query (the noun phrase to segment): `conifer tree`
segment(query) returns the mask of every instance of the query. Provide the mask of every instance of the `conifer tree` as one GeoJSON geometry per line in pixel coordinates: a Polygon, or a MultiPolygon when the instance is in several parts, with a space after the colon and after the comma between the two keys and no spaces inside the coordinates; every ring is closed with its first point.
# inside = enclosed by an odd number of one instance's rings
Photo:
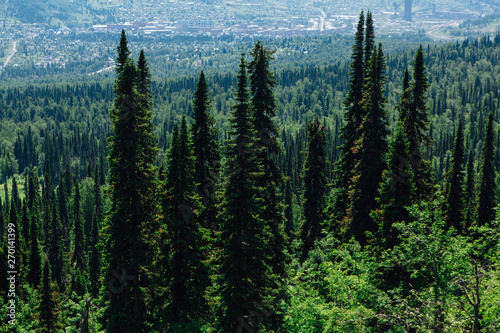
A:
{"type": "Polygon", "coordinates": [[[383,172],[381,185],[379,191],[379,196],[377,200],[380,208],[373,216],[379,223],[377,238],[384,249],[391,249],[398,244],[398,239],[399,233],[392,225],[397,222],[409,222],[409,214],[406,207],[412,205],[413,191],[413,176],[409,161],[409,144],[407,139],[404,134],[401,121],[399,121],[394,136],[389,144],[387,162],[387,169],[383,172]]]}
{"type": "Polygon", "coordinates": [[[60,328],[59,317],[60,312],[57,299],[57,294],[55,291],[55,287],[51,279],[51,276],[48,259],[44,259],[43,279],[40,288],[41,300],[38,309],[38,331],[45,333],[57,332],[60,328]]]}
{"type": "Polygon", "coordinates": [[[474,162],[473,149],[469,153],[467,165],[467,176],[465,194],[466,205],[465,224],[465,232],[472,226],[475,214],[475,180],[476,176],[474,168],[474,162]]]}
{"type": "Polygon", "coordinates": [[[147,282],[145,266],[153,255],[149,255],[147,243],[148,235],[146,231],[152,223],[155,210],[154,201],[154,192],[155,175],[153,163],[156,157],[155,136],[149,131],[152,127],[151,111],[143,108],[145,95],[138,91],[138,86],[145,83],[139,79],[145,67],[138,71],[133,61],[128,57],[129,53],[125,33],[123,32],[118,49],[117,70],[118,75],[114,89],[116,95],[111,113],[112,125],[112,135],[109,139],[110,153],[109,159],[110,169],[111,200],[112,204],[104,229],[105,255],[103,269],[104,282],[102,292],[105,309],[102,319],[106,332],[144,332],[146,328],[146,314],[147,282]],[[109,287],[116,281],[116,275],[120,275],[127,281],[121,281],[121,292],[117,293],[109,287]]]}
{"type": "Polygon", "coordinates": [[[38,232],[37,223],[36,219],[31,219],[30,230],[31,238],[30,243],[28,267],[27,281],[31,286],[35,288],[39,286],[40,281],[42,273],[41,266],[41,257],[39,244],[38,239],[38,232]]]}
{"type": "Polygon", "coordinates": [[[494,145],[493,122],[493,114],[490,112],[486,128],[486,129],[482,152],[480,175],[479,192],[477,214],[477,222],[478,226],[484,226],[491,222],[495,217],[496,195],[496,185],[495,180],[496,174],[494,166],[494,145]]]}
{"type": "MultiPolygon", "coordinates": [[[[254,130],[256,131],[256,144],[259,148],[256,152],[256,157],[261,160],[263,171],[259,176],[258,183],[262,188],[261,194],[263,210],[260,216],[268,226],[270,233],[268,241],[269,259],[268,263],[272,268],[275,277],[271,281],[275,284],[274,288],[279,292],[284,286],[286,256],[284,254],[284,222],[282,197],[278,190],[282,187],[283,177],[275,162],[278,155],[281,151],[278,139],[278,130],[272,119],[276,114],[276,102],[274,97],[273,88],[276,84],[274,75],[269,68],[274,52],[264,47],[262,43],[258,40],[251,53],[252,59],[248,65],[250,89],[250,102],[253,113],[254,130]]],[[[271,321],[274,328],[279,326],[280,317],[276,314],[271,321]]]]}
{"type": "Polygon", "coordinates": [[[158,318],[154,319],[160,323],[160,328],[171,327],[182,327],[192,323],[200,323],[206,319],[208,305],[206,295],[206,290],[210,284],[208,267],[206,263],[205,248],[202,237],[202,232],[196,211],[200,204],[195,193],[194,172],[194,161],[191,138],[187,129],[186,119],[183,115],[180,132],[175,124],[169,156],[169,163],[167,169],[166,181],[164,185],[163,212],[166,231],[161,240],[161,260],[166,262],[162,266],[161,281],[166,290],[158,301],[160,305],[165,304],[165,311],[158,312],[158,318]]]}
{"type": "Polygon", "coordinates": [[[355,36],[355,42],[352,48],[352,51],[349,75],[350,75],[349,89],[344,102],[345,111],[344,116],[345,124],[341,131],[342,146],[340,148],[341,152],[341,156],[336,165],[335,176],[333,204],[330,214],[333,221],[331,229],[339,231],[337,223],[344,217],[349,206],[349,199],[348,190],[351,184],[353,170],[356,164],[355,156],[352,149],[359,136],[358,130],[361,125],[364,115],[364,111],[361,104],[363,98],[364,76],[364,15],[361,11],[355,36]]]}
{"type": "Polygon", "coordinates": [[[375,34],[372,15],[370,11],[368,11],[366,17],[365,29],[364,48],[364,66],[365,72],[368,68],[370,59],[373,51],[375,47],[375,34]]]}
{"type": "Polygon", "coordinates": [[[308,143],[307,156],[304,168],[304,220],[301,232],[301,238],[303,242],[302,260],[306,259],[308,253],[313,247],[315,241],[320,239],[325,217],[324,212],[326,200],[327,188],[327,181],[326,177],[327,165],[326,149],[327,139],[326,128],[320,124],[316,115],[314,119],[308,123],[308,143]]]}
{"type": "Polygon", "coordinates": [[[117,48],[117,51],[118,55],[116,61],[116,70],[118,74],[122,71],[123,67],[125,64],[130,55],[130,52],[128,48],[128,43],[125,30],[122,30],[119,45],[117,48]]]}
{"type": "Polygon", "coordinates": [[[193,149],[195,161],[194,169],[195,167],[194,181],[197,185],[197,191],[201,197],[205,208],[200,217],[200,222],[203,227],[211,229],[215,229],[217,211],[215,198],[220,169],[220,162],[219,147],[216,139],[217,131],[215,127],[215,120],[210,114],[211,101],[210,98],[204,72],[201,71],[194,95],[193,104],[193,115],[194,121],[192,125],[191,130],[193,141],[193,149]]]}
{"type": "Polygon", "coordinates": [[[417,51],[413,65],[414,69],[413,74],[413,83],[411,84],[412,98],[409,111],[403,121],[404,130],[410,144],[410,161],[415,179],[415,183],[417,199],[426,198],[432,193],[432,181],[431,166],[430,162],[424,159],[422,149],[430,144],[431,140],[427,133],[429,121],[428,118],[428,110],[426,93],[429,85],[425,71],[424,55],[421,44],[417,51]]]}
{"type": "Polygon", "coordinates": [[[87,290],[87,276],[88,268],[86,256],[85,244],[81,211],[80,204],[80,194],[78,182],[76,182],[75,185],[74,212],[74,240],[72,264],[72,288],[80,296],[85,294],[87,290]]]}
{"type": "Polygon", "coordinates": [[[348,219],[345,234],[348,240],[352,235],[362,245],[367,245],[366,231],[374,233],[377,229],[377,225],[370,216],[370,212],[378,207],[376,199],[380,182],[382,181],[382,174],[386,167],[385,155],[387,150],[387,116],[384,108],[386,100],[384,96],[385,70],[385,60],[381,44],[375,48],[369,63],[366,82],[364,88],[362,105],[366,114],[360,128],[361,136],[355,143],[354,151],[358,162],[354,169],[352,183],[349,193],[351,203],[348,212],[348,219]]]}
{"type": "Polygon", "coordinates": [[[222,215],[221,238],[223,246],[220,257],[221,294],[223,305],[223,314],[221,320],[221,331],[226,332],[234,332],[241,331],[243,325],[249,321],[249,317],[255,309],[254,301],[261,304],[270,293],[269,286],[271,285],[272,273],[268,263],[267,241],[269,237],[269,232],[265,222],[261,219],[262,205],[261,192],[256,181],[262,174],[262,162],[257,157],[259,149],[256,145],[255,138],[254,121],[251,115],[248,94],[246,68],[244,56],[242,55],[237,78],[236,104],[234,106],[230,120],[231,126],[231,138],[228,149],[227,180],[222,208],[222,215]]]}
{"type": "Polygon", "coordinates": [[[12,180],[12,200],[14,203],[16,207],[16,211],[21,211],[21,201],[17,184],[16,177],[13,177],[12,180]]]}
{"type": "Polygon", "coordinates": [[[60,222],[55,204],[53,204],[51,209],[52,211],[50,215],[50,224],[48,237],[45,245],[48,250],[47,253],[50,265],[51,265],[52,278],[56,283],[60,291],[64,292],[65,288],[63,284],[64,274],[64,264],[65,262],[63,252],[63,245],[64,240],[62,230],[62,225],[60,222]]]}
{"type": "Polygon", "coordinates": [[[446,201],[447,205],[446,218],[446,224],[447,228],[454,227],[456,231],[460,234],[462,233],[462,224],[464,217],[464,170],[463,166],[464,160],[464,140],[462,120],[460,118],[457,130],[455,140],[452,158],[452,164],[451,169],[448,175],[448,183],[446,201]]]}
{"type": "Polygon", "coordinates": [[[101,264],[100,265],[101,258],[100,253],[98,248],[99,242],[99,230],[97,213],[95,210],[92,219],[92,225],[91,230],[90,241],[89,272],[89,292],[93,298],[97,298],[99,291],[99,279],[101,264]]]}

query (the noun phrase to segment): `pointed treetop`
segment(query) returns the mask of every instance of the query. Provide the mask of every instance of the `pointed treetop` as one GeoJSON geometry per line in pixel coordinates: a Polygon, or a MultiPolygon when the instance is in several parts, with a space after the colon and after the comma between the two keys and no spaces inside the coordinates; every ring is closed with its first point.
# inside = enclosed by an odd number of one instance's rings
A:
{"type": "Polygon", "coordinates": [[[125,30],[122,30],[121,35],[120,42],[117,48],[118,58],[117,56],[116,65],[116,69],[117,73],[120,73],[124,65],[130,54],[130,52],[128,48],[128,44],[126,35],[125,30]]]}

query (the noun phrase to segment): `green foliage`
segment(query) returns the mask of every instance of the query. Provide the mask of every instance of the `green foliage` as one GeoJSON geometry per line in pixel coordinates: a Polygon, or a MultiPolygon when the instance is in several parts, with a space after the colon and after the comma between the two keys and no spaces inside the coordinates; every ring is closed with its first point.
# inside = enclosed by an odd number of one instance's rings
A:
{"type": "Polygon", "coordinates": [[[305,259],[317,240],[321,239],[321,232],[324,227],[325,218],[324,213],[326,206],[327,185],[326,180],[326,170],[327,166],[326,151],[327,138],[326,137],[326,128],[320,125],[318,118],[316,117],[308,123],[308,143],[307,156],[304,168],[304,219],[301,230],[301,239],[303,243],[303,247],[302,258],[305,259]]]}

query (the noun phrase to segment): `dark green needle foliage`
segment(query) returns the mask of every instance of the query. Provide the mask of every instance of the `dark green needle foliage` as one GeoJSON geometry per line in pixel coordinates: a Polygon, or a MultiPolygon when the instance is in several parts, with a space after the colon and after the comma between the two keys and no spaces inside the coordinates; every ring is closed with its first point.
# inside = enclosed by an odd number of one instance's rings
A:
{"type": "Polygon", "coordinates": [[[392,225],[399,222],[409,222],[410,216],[406,207],[411,206],[414,193],[413,182],[413,176],[409,161],[409,144],[403,132],[401,122],[398,122],[395,134],[389,144],[387,162],[387,169],[383,172],[381,185],[379,191],[378,204],[380,205],[380,209],[373,213],[373,217],[379,224],[377,239],[383,249],[392,249],[398,242],[399,231],[392,225]]]}
{"type": "Polygon", "coordinates": [[[31,218],[30,229],[31,238],[29,250],[29,264],[28,268],[27,281],[29,285],[35,288],[39,285],[42,274],[41,265],[41,256],[39,244],[38,239],[38,232],[37,223],[36,219],[31,218]]]}
{"type": "Polygon", "coordinates": [[[366,71],[369,65],[369,61],[371,57],[373,51],[375,47],[375,34],[372,15],[370,11],[368,11],[366,17],[365,37],[364,42],[365,43],[364,50],[364,65],[365,71],[366,71]]]}
{"type": "Polygon", "coordinates": [[[209,271],[206,261],[205,246],[203,239],[205,229],[201,228],[199,221],[199,212],[201,205],[195,190],[194,176],[195,172],[191,138],[187,129],[186,119],[183,115],[180,131],[175,124],[168,160],[167,172],[162,201],[164,219],[163,224],[164,232],[161,236],[161,256],[159,264],[162,272],[159,278],[162,288],[155,303],[159,305],[155,321],[161,331],[168,329],[175,331],[184,327],[192,327],[192,331],[196,331],[194,327],[200,327],[207,318],[208,309],[207,290],[210,284],[209,271]]]}
{"type": "Polygon", "coordinates": [[[304,167],[304,211],[301,237],[303,244],[302,255],[302,259],[306,259],[308,252],[314,247],[314,242],[320,239],[322,230],[324,225],[327,188],[327,179],[326,175],[327,167],[326,147],[327,141],[327,131],[325,127],[321,125],[317,117],[308,123],[308,141],[307,156],[304,167]]]}
{"type": "Polygon", "coordinates": [[[359,136],[358,130],[361,125],[364,115],[364,110],[361,104],[363,98],[364,76],[365,67],[364,64],[364,15],[361,11],[355,36],[355,40],[352,51],[349,75],[350,77],[349,88],[344,103],[345,111],[344,116],[345,124],[341,131],[342,144],[340,148],[342,154],[336,166],[335,191],[333,199],[333,206],[330,213],[331,213],[332,224],[331,229],[340,232],[337,221],[341,221],[346,214],[347,209],[349,205],[349,199],[348,190],[351,183],[352,173],[356,163],[355,156],[352,149],[359,136]]]}
{"type": "Polygon", "coordinates": [[[364,89],[362,105],[366,114],[360,128],[361,136],[355,143],[354,151],[357,160],[349,193],[351,204],[348,211],[347,228],[345,232],[346,240],[353,236],[362,245],[366,245],[368,241],[366,232],[374,233],[377,229],[377,224],[370,216],[370,212],[377,208],[376,198],[378,194],[379,185],[382,180],[382,174],[386,167],[385,155],[387,151],[387,116],[384,108],[386,100],[384,96],[385,70],[385,59],[381,44],[376,47],[369,63],[366,83],[364,89]]]}
{"type": "Polygon", "coordinates": [[[262,175],[262,164],[258,157],[259,149],[256,145],[254,122],[250,109],[247,84],[246,63],[242,55],[238,75],[236,101],[230,119],[231,126],[226,173],[227,180],[222,207],[222,223],[220,237],[223,245],[219,260],[220,264],[220,291],[222,300],[221,331],[226,332],[235,332],[251,325],[252,321],[250,317],[255,309],[255,303],[261,304],[270,294],[269,286],[273,285],[267,245],[270,236],[269,228],[261,217],[262,208],[261,190],[257,181],[262,175]]]}
{"type": "Polygon", "coordinates": [[[479,188],[477,215],[477,222],[478,226],[484,226],[491,222],[495,217],[496,195],[496,188],[495,177],[496,173],[494,165],[494,149],[493,118],[493,114],[490,113],[486,127],[485,136],[482,151],[479,188]]]}
{"type": "Polygon", "coordinates": [[[431,193],[433,189],[433,183],[430,162],[423,158],[423,149],[431,144],[431,140],[428,134],[428,124],[429,126],[427,99],[426,93],[429,86],[428,80],[425,72],[426,68],[424,61],[423,49],[421,44],[417,51],[413,64],[413,81],[411,85],[412,94],[409,112],[405,116],[403,120],[403,124],[406,136],[410,144],[410,160],[415,178],[416,193],[419,199],[428,197],[431,193]]]}
{"type": "Polygon", "coordinates": [[[215,127],[215,121],[210,113],[211,107],[211,101],[204,72],[201,71],[194,95],[193,104],[193,115],[194,121],[191,128],[195,166],[194,181],[197,185],[197,191],[201,198],[205,208],[201,214],[200,221],[203,227],[212,229],[216,228],[217,223],[216,220],[217,213],[216,202],[216,193],[220,169],[220,158],[218,142],[216,141],[217,131],[215,127]]]}
{"type": "Polygon", "coordinates": [[[52,281],[48,260],[46,258],[44,261],[43,277],[40,288],[41,300],[38,307],[37,320],[38,318],[37,327],[37,332],[48,333],[58,332],[61,328],[60,317],[60,311],[58,301],[58,294],[56,291],[56,287],[52,281]]]}
{"type": "Polygon", "coordinates": [[[270,236],[268,240],[269,258],[268,264],[272,266],[276,279],[273,281],[279,284],[274,287],[281,288],[285,272],[284,266],[286,259],[283,252],[284,248],[284,222],[282,197],[279,191],[282,181],[282,174],[275,163],[275,159],[280,150],[280,145],[278,141],[278,131],[272,118],[276,115],[276,103],[273,91],[276,81],[274,75],[269,68],[274,52],[264,47],[262,43],[258,40],[251,53],[252,59],[248,66],[250,89],[250,102],[253,112],[253,121],[256,134],[256,144],[259,149],[256,152],[256,157],[262,162],[263,170],[259,177],[258,183],[262,188],[261,198],[263,199],[261,217],[266,223],[270,231],[270,236]]]}
{"type": "Polygon", "coordinates": [[[86,293],[87,289],[88,273],[88,269],[87,258],[85,248],[85,244],[82,219],[82,215],[80,205],[80,194],[78,182],[75,185],[74,212],[74,240],[72,264],[72,289],[80,296],[86,293]]]}
{"type": "Polygon", "coordinates": [[[462,120],[460,119],[456,133],[454,146],[452,156],[452,164],[448,176],[448,182],[446,199],[447,209],[445,219],[446,217],[446,224],[447,228],[453,227],[460,235],[463,230],[464,208],[465,199],[464,194],[464,140],[462,120]]]}
{"type": "Polygon", "coordinates": [[[140,62],[141,68],[137,69],[132,59],[128,57],[129,53],[125,34],[122,32],[117,61],[120,65],[117,69],[118,74],[114,89],[116,95],[111,113],[112,127],[112,135],[109,139],[110,190],[111,206],[104,228],[105,255],[103,269],[104,282],[101,291],[105,309],[102,320],[106,332],[146,332],[147,309],[146,304],[148,283],[145,266],[152,257],[149,252],[147,228],[153,224],[155,210],[154,198],[155,173],[153,163],[156,158],[156,141],[151,130],[153,128],[151,110],[145,108],[147,97],[145,93],[138,91],[146,86],[147,75],[142,74],[147,71],[145,60],[140,62]]]}

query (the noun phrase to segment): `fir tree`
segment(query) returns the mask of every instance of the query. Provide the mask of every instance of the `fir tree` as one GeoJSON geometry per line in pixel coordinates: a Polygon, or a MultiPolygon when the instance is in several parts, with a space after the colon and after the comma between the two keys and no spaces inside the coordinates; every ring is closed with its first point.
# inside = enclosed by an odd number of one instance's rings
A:
{"type": "Polygon", "coordinates": [[[31,286],[35,288],[39,286],[40,281],[42,273],[41,266],[41,257],[39,244],[38,239],[38,232],[37,223],[36,219],[31,219],[30,230],[31,237],[29,253],[29,264],[28,268],[27,281],[31,286]]]}
{"type": "Polygon", "coordinates": [[[395,135],[389,144],[387,162],[387,168],[383,173],[377,201],[381,208],[373,214],[373,218],[379,221],[379,225],[377,238],[384,249],[391,249],[400,242],[398,240],[399,233],[392,225],[397,222],[409,222],[410,217],[406,207],[411,206],[413,195],[413,176],[409,161],[409,144],[407,139],[404,134],[401,122],[398,122],[395,135]]]}
{"type": "Polygon", "coordinates": [[[375,47],[375,34],[372,15],[370,11],[368,11],[366,17],[365,29],[364,48],[364,67],[365,71],[367,70],[369,65],[369,61],[372,55],[372,53],[375,47]]]}
{"type": "Polygon", "coordinates": [[[74,212],[74,240],[72,264],[72,288],[77,294],[81,296],[85,294],[87,289],[87,274],[88,268],[86,256],[85,243],[83,228],[82,217],[80,205],[80,194],[78,182],[76,182],[75,185],[74,212]]]}
{"type": "Polygon", "coordinates": [[[119,45],[117,48],[117,51],[118,55],[116,61],[116,70],[118,74],[122,71],[123,67],[125,64],[130,55],[130,52],[128,48],[128,43],[126,35],[125,30],[122,30],[119,45]]]}
{"type": "Polygon", "coordinates": [[[333,204],[330,214],[333,221],[332,229],[339,233],[337,221],[340,221],[344,217],[349,206],[349,199],[348,190],[351,184],[353,170],[356,164],[355,155],[352,150],[359,135],[359,131],[364,115],[364,110],[361,104],[363,98],[364,78],[364,15],[361,11],[355,36],[355,42],[353,46],[352,51],[349,75],[350,75],[349,89],[344,102],[345,111],[344,116],[345,124],[341,131],[342,146],[340,148],[341,156],[336,165],[333,204]]]}
{"type": "Polygon", "coordinates": [[[56,332],[60,329],[59,316],[60,311],[58,307],[57,293],[51,279],[51,275],[48,260],[44,260],[43,279],[40,288],[41,300],[38,309],[38,331],[42,333],[49,333],[56,332]]]}
{"type": "Polygon", "coordinates": [[[464,139],[462,121],[460,118],[456,134],[452,158],[452,164],[451,169],[448,175],[448,183],[446,201],[447,205],[446,218],[446,224],[447,228],[454,227],[456,231],[460,234],[462,233],[462,224],[464,216],[464,172],[463,168],[464,158],[464,139]]]}
{"type": "Polygon", "coordinates": [[[16,211],[20,211],[21,209],[21,201],[17,184],[16,177],[13,177],[12,180],[12,200],[14,203],[16,207],[16,211]]]}
{"type": "Polygon", "coordinates": [[[258,148],[255,141],[255,132],[249,105],[245,59],[242,55],[237,78],[236,103],[233,108],[231,119],[231,138],[228,149],[228,160],[226,172],[227,180],[222,208],[221,242],[223,246],[220,258],[220,284],[223,307],[223,314],[221,318],[221,330],[225,332],[236,332],[242,329],[242,325],[248,322],[251,314],[255,309],[255,302],[261,303],[270,295],[271,269],[268,264],[267,240],[269,239],[268,227],[261,217],[262,200],[260,198],[261,191],[258,187],[257,180],[262,172],[261,160],[257,158],[258,148]]]}
{"type": "Polygon", "coordinates": [[[217,132],[214,118],[209,114],[211,104],[208,87],[203,70],[200,75],[194,95],[193,104],[193,115],[194,121],[192,125],[191,130],[193,141],[193,150],[195,161],[195,167],[194,181],[197,185],[197,191],[201,197],[205,208],[200,217],[200,222],[203,227],[213,229],[215,228],[217,211],[215,198],[220,169],[220,162],[219,147],[216,140],[217,132]]]}
{"type": "Polygon", "coordinates": [[[304,168],[304,213],[301,234],[303,245],[302,260],[306,259],[308,253],[313,247],[315,241],[320,239],[323,225],[325,217],[324,212],[326,200],[327,188],[327,181],[326,176],[327,164],[326,149],[327,139],[326,128],[320,124],[316,115],[314,119],[308,123],[308,143],[307,156],[304,168]]]}
{"type": "Polygon", "coordinates": [[[387,150],[387,117],[384,107],[386,101],[384,96],[385,70],[385,60],[381,44],[375,48],[367,72],[367,80],[364,88],[362,105],[366,114],[360,128],[361,136],[355,143],[354,151],[357,160],[349,193],[351,204],[348,211],[348,218],[345,235],[348,240],[352,235],[362,246],[367,244],[366,232],[373,232],[377,231],[377,225],[370,216],[370,212],[377,208],[376,199],[380,182],[382,181],[382,174],[386,167],[385,155],[387,150]]]}
{"type": "Polygon", "coordinates": [[[476,176],[474,168],[474,158],[473,149],[469,153],[467,167],[467,176],[465,194],[466,205],[465,224],[465,230],[468,230],[472,226],[475,214],[475,180],[476,176]]]}
{"type": "Polygon", "coordinates": [[[98,248],[99,244],[99,230],[97,213],[95,210],[92,219],[92,225],[91,230],[90,241],[89,272],[89,292],[93,298],[97,298],[99,291],[99,280],[101,264],[100,265],[101,258],[100,253],[98,248]]]}
{"type": "Polygon", "coordinates": [[[279,190],[282,184],[282,175],[275,162],[276,157],[280,150],[278,139],[278,131],[272,119],[276,114],[276,107],[274,95],[272,90],[276,83],[274,75],[269,68],[270,62],[273,58],[274,51],[267,50],[259,40],[251,52],[252,60],[248,65],[250,89],[250,99],[254,120],[254,128],[257,134],[256,143],[260,149],[256,151],[256,157],[261,160],[263,167],[263,172],[258,180],[258,184],[262,187],[263,210],[260,217],[267,223],[271,233],[269,240],[270,259],[269,263],[277,277],[275,282],[281,285],[285,272],[284,264],[286,260],[284,255],[283,208],[282,200],[279,190]]]}
{"type": "Polygon", "coordinates": [[[166,262],[162,270],[161,280],[166,289],[165,293],[160,296],[159,304],[166,304],[165,311],[158,312],[158,317],[155,321],[161,323],[160,328],[171,327],[183,327],[190,323],[200,323],[206,319],[208,303],[207,305],[206,291],[210,283],[208,267],[206,263],[205,248],[202,237],[202,233],[196,212],[200,204],[195,193],[194,172],[194,162],[191,139],[187,129],[185,115],[182,119],[180,132],[175,124],[170,151],[163,202],[164,223],[167,232],[162,236],[161,256],[166,262]]]}
{"type": "Polygon", "coordinates": [[[496,185],[495,180],[496,174],[494,166],[494,146],[493,123],[493,114],[490,113],[486,127],[486,131],[482,151],[481,167],[480,174],[479,193],[477,213],[477,222],[478,226],[484,226],[491,222],[495,217],[496,195],[496,185]]]}
{"type": "Polygon", "coordinates": [[[426,198],[432,193],[433,188],[430,162],[423,159],[423,147],[428,146],[431,142],[430,138],[427,133],[429,123],[427,101],[426,93],[429,85],[425,71],[424,55],[421,44],[417,51],[413,65],[414,69],[413,74],[413,83],[411,84],[412,98],[409,111],[403,121],[404,130],[410,145],[410,161],[415,179],[415,184],[417,199],[426,198]]]}
{"type": "Polygon", "coordinates": [[[151,111],[143,108],[145,95],[138,91],[138,86],[144,83],[139,80],[140,74],[132,60],[128,57],[129,53],[124,32],[122,32],[122,39],[118,48],[118,75],[115,85],[115,101],[111,111],[112,127],[112,135],[109,139],[110,152],[109,161],[110,165],[111,207],[104,230],[105,254],[103,269],[104,282],[102,292],[105,308],[102,321],[107,332],[144,332],[147,312],[145,304],[147,296],[147,281],[145,273],[145,266],[151,257],[147,243],[149,227],[152,223],[155,210],[154,201],[154,192],[155,174],[153,164],[156,157],[156,151],[154,135],[148,131],[152,129],[151,111]],[[121,293],[117,293],[111,286],[116,280],[116,275],[122,276],[118,282],[121,293]]]}
{"type": "Polygon", "coordinates": [[[65,289],[63,285],[64,273],[64,265],[63,244],[64,240],[62,232],[62,225],[58,216],[57,209],[54,203],[51,210],[49,232],[46,244],[45,245],[48,250],[47,252],[50,265],[51,264],[52,278],[56,283],[60,291],[63,292],[65,289]]]}

